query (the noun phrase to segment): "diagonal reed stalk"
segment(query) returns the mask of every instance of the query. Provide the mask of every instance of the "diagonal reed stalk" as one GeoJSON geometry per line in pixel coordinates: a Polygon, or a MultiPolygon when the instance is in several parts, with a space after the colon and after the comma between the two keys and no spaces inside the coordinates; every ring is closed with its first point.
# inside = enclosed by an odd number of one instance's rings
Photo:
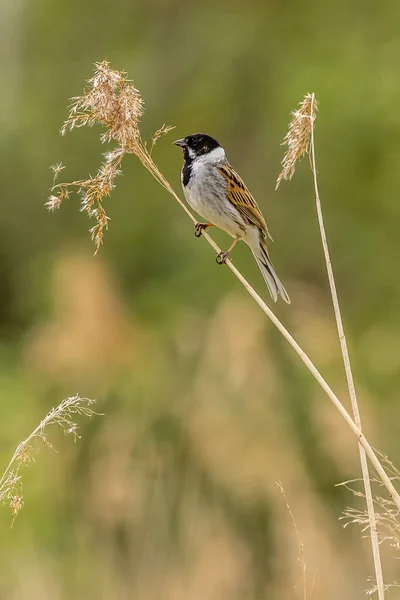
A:
{"type": "MultiPolygon", "coordinates": [[[[159,170],[141,137],[139,126],[139,122],[143,112],[143,99],[123,73],[111,69],[107,61],[95,64],[95,75],[88,81],[89,87],[81,97],[74,98],[69,115],[62,129],[62,133],[75,127],[93,126],[96,122],[106,127],[106,132],[100,137],[103,142],[116,141],[118,145],[113,151],[107,154],[95,177],[70,183],[53,184],[51,195],[47,203],[49,210],[58,209],[64,199],[68,198],[70,186],[78,188],[82,195],[82,210],[98,222],[91,231],[97,251],[102,242],[104,229],[107,229],[107,217],[104,210],[103,199],[111,193],[116,175],[120,172],[119,168],[125,154],[134,154],[151,174],[174,198],[192,221],[196,223],[196,219],[159,170]]],[[[396,507],[400,510],[400,497],[373,449],[358,426],[307,355],[284,326],[231,261],[227,259],[226,264],[248,293],[280,332],[296,353],[326,394],[361,444],[396,507]]],[[[221,250],[206,231],[203,236],[218,254],[221,250]]],[[[164,125],[153,137],[159,136],[169,130],[164,125]]],[[[56,176],[63,166],[57,165],[53,169],[56,176]]]]}
{"type": "MultiPolygon", "coordinates": [[[[310,164],[313,177],[317,215],[333,306],[340,345],[355,424],[361,432],[362,428],[360,414],[347,344],[342,319],[324,223],[321,202],[319,194],[316,164],[314,128],[318,105],[314,94],[307,94],[301,104],[299,109],[293,113],[293,118],[289,126],[289,131],[283,142],[288,146],[288,150],[282,162],[283,166],[282,172],[278,178],[277,187],[282,179],[291,179],[294,173],[296,161],[306,153],[310,154],[310,164]]],[[[376,519],[366,451],[359,439],[359,447],[360,461],[364,485],[372,549],[376,578],[376,588],[379,600],[384,600],[385,588],[383,578],[376,519]]]]}

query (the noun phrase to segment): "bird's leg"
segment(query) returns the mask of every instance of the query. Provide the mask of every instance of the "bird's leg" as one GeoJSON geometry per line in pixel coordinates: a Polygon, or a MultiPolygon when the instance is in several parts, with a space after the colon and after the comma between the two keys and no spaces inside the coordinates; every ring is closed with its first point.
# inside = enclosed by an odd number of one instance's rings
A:
{"type": "Polygon", "coordinates": [[[196,222],[195,225],[195,235],[196,237],[200,237],[201,236],[203,231],[207,230],[209,227],[213,227],[214,225],[210,223],[204,223],[196,222]]]}
{"type": "Polygon", "coordinates": [[[225,252],[221,252],[217,255],[216,260],[217,263],[221,265],[224,264],[229,257],[231,253],[231,252],[236,245],[241,239],[238,235],[234,240],[229,249],[225,252]]]}

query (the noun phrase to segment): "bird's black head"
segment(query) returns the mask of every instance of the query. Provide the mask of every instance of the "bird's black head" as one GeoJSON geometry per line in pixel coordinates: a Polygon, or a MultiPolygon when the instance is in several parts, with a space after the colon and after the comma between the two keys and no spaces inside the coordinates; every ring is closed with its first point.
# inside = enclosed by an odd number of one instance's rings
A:
{"type": "Polygon", "coordinates": [[[175,141],[174,144],[181,147],[183,149],[185,158],[190,158],[192,159],[209,153],[220,146],[218,141],[210,135],[201,133],[198,133],[189,135],[184,138],[175,141]]]}

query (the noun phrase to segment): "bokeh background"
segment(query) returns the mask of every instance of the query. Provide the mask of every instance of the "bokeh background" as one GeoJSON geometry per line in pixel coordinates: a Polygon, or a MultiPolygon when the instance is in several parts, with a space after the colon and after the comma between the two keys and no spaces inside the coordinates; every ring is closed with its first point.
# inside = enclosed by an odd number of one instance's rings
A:
{"type": "MultiPolygon", "coordinates": [[[[73,197],[54,215],[44,209],[52,178],[49,166],[61,160],[68,167],[61,176],[68,181],[96,171],[100,158],[99,129],[76,131],[61,139],[59,132],[71,96],[80,94],[96,60],[109,59],[113,67],[126,70],[146,99],[142,131],[148,139],[163,122],[177,127],[158,143],[154,157],[177,191],[182,157],[171,141],[193,131],[205,131],[216,136],[260,203],[275,241],[271,255],[293,304],[277,303],[276,311],[348,406],[348,400],[317,226],[309,166],[304,159],[291,183],[274,192],[289,115],[306,92],[314,91],[320,102],[316,141],[320,189],[365,427],[372,444],[400,464],[398,389],[400,381],[400,289],[399,266],[400,168],[399,4],[391,0],[281,1],[84,0],[0,0],[0,164],[2,205],[0,223],[0,459],[5,468],[16,444],[28,434],[50,408],[74,393],[97,398],[100,417],[80,422],[82,439],[76,444],[56,430],[48,434],[58,453],[44,448],[24,475],[25,505],[12,530],[9,508],[0,511],[0,598],[8,600],[153,599],[283,600],[303,597],[296,534],[276,481],[282,482],[304,544],[310,585],[316,574],[313,598],[353,600],[364,597],[372,571],[369,543],[355,526],[343,530],[339,517],[346,506],[360,503],[336,483],[360,476],[356,441],[308,372],[226,268],[217,267],[211,247],[194,237],[192,225],[176,203],[131,156],[106,207],[112,220],[102,250],[94,258],[87,217],[79,212],[79,198],[73,197]]],[[[246,246],[236,248],[233,260],[269,303],[268,293],[246,246]]],[[[383,548],[386,582],[399,578],[394,549],[383,548]]],[[[229,243],[225,233],[212,232],[223,248],[229,243]]],[[[394,588],[388,597],[400,598],[394,588]]]]}

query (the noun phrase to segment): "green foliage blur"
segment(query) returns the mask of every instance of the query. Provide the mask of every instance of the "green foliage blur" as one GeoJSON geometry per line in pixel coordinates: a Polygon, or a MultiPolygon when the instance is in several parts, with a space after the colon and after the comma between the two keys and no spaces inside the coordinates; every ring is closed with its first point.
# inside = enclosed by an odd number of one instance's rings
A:
{"type": "MultiPolygon", "coordinates": [[[[96,61],[109,60],[113,68],[126,70],[146,101],[141,131],[147,140],[164,122],[177,128],[155,146],[154,160],[179,193],[182,157],[172,140],[199,130],[215,135],[259,202],[275,241],[270,247],[273,261],[293,304],[277,303],[275,310],[345,402],[349,405],[317,226],[311,175],[307,158],[298,167],[294,179],[274,192],[290,113],[307,92],[314,92],[321,106],[316,125],[316,148],[321,198],[365,428],[369,441],[400,464],[398,393],[400,378],[400,289],[399,268],[400,168],[399,4],[395,2],[295,0],[182,2],[175,0],[0,0],[0,165],[2,205],[0,224],[0,459],[5,468],[17,444],[28,435],[51,407],[75,392],[98,399],[97,410],[105,415],[80,423],[82,439],[75,444],[56,430],[48,433],[57,453],[43,447],[24,474],[25,505],[11,530],[11,513],[5,505],[0,511],[0,599],[12,600],[150,599],[281,599],[303,598],[296,535],[276,481],[283,485],[305,546],[310,585],[318,569],[312,598],[352,600],[361,597],[373,572],[369,543],[354,526],[343,530],[338,518],[345,507],[362,503],[335,484],[360,475],[356,442],[312,378],[228,270],[217,266],[210,246],[194,237],[192,225],[174,201],[132,157],[127,157],[106,208],[111,220],[102,250],[94,257],[88,229],[93,225],[79,210],[79,197],[73,196],[53,215],[44,208],[52,180],[50,165],[62,161],[66,166],[59,179],[70,181],[95,172],[106,149],[99,142],[100,128],[58,135],[71,97],[80,95],[96,61]]],[[[268,303],[270,298],[249,250],[243,245],[235,249],[233,260],[268,303]]],[[[386,583],[396,579],[395,550],[383,547],[386,583]]],[[[224,249],[230,241],[223,232],[211,232],[224,249]]]]}

